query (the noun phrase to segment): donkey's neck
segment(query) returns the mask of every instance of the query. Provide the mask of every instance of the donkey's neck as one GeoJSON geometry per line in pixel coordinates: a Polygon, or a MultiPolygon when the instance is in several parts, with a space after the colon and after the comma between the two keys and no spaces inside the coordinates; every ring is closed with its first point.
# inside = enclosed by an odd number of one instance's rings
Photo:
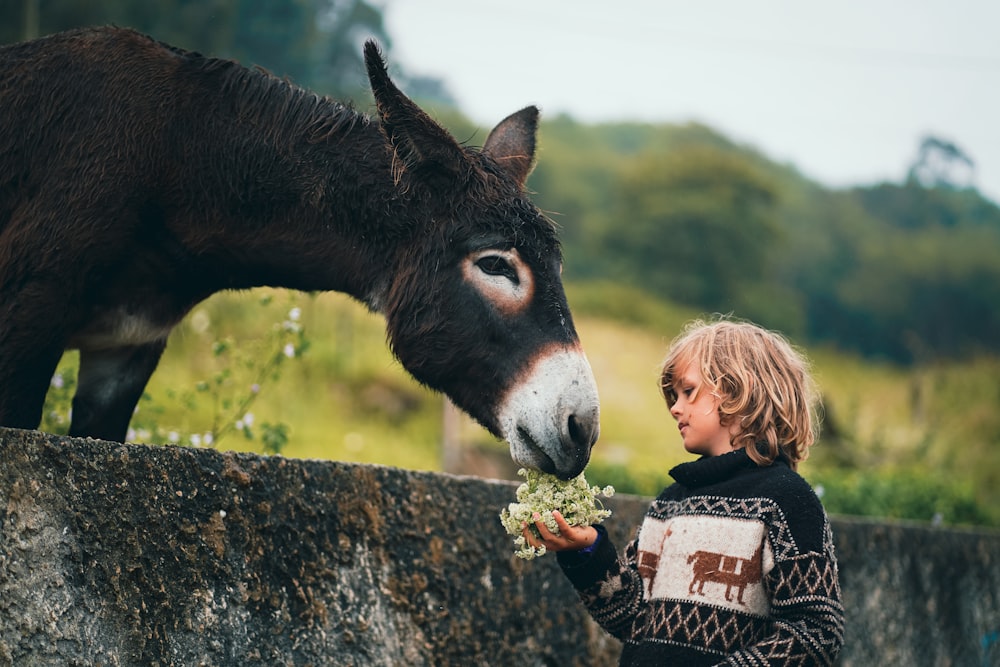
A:
{"type": "Polygon", "coordinates": [[[216,263],[212,271],[225,288],[240,288],[265,285],[307,290],[331,290],[345,292],[377,309],[395,245],[401,241],[397,225],[403,205],[391,174],[391,155],[384,136],[370,119],[345,106],[259,72],[237,67],[227,72],[219,94],[203,118],[223,119],[221,127],[204,128],[208,139],[197,150],[207,152],[188,186],[201,189],[211,218],[206,229],[199,229],[200,254],[216,263]]]}

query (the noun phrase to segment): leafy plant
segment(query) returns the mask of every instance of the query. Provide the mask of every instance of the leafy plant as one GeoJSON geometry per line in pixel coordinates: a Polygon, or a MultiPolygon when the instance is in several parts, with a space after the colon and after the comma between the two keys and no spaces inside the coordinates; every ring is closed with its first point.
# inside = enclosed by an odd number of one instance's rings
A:
{"type": "Polygon", "coordinates": [[[917,470],[881,471],[847,471],[826,471],[810,478],[828,513],[836,514],[910,520],[949,525],[997,525],[1000,515],[978,502],[970,485],[953,480],[948,480],[917,470]]]}
{"type": "MultiPolygon", "coordinates": [[[[216,446],[229,435],[239,433],[246,441],[258,441],[267,453],[280,453],[288,442],[290,430],[287,424],[262,422],[257,429],[252,409],[263,393],[263,388],[278,385],[286,364],[301,357],[311,345],[300,322],[302,310],[294,304],[295,294],[287,291],[288,308],[285,316],[257,338],[238,342],[231,336],[212,336],[210,361],[207,365],[208,377],[195,381],[193,388],[178,390],[168,387],[159,397],[145,391],[137,406],[126,439],[150,443],[201,446],[216,446]],[[210,425],[204,429],[193,426],[204,423],[197,417],[207,411],[210,425]],[[173,424],[179,414],[189,416],[184,425],[173,424]]],[[[69,355],[53,377],[43,413],[42,430],[62,434],[68,431],[78,366],[76,355],[69,355]]],[[[193,327],[202,335],[213,334],[211,320],[204,312],[195,312],[192,317],[193,327]]],[[[257,301],[267,317],[274,317],[274,293],[266,293],[257,301]]]]}

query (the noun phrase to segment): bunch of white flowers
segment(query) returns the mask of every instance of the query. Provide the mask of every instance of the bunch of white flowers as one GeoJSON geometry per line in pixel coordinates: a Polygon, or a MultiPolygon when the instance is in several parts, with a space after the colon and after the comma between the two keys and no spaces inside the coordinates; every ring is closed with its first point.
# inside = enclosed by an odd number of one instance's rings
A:
{"type": "Polygon", "coordinates": [[[556,535],[559,531],[551,511],[558,510],[569,525],[592,525],[601,522],[612,513],[604,508],[597,496],[611,497],[615,493],[612,486],[600,487],[588,485],[583,473],[573,479],[565,481],[553,475],[535,470],[520,469],[517,474],[527,479],[516,490],[517,502],[512,502],[499,515],[507,534],[514,535],[515,555],[523,559],[529,560],[545,554],[545,547],[534,548],[527,543],[522,533],[522,523],[527,523],[529,528],[537,537],[538,533],[532,518],[535,512],[539,513],[545,526],[556,535]]]}

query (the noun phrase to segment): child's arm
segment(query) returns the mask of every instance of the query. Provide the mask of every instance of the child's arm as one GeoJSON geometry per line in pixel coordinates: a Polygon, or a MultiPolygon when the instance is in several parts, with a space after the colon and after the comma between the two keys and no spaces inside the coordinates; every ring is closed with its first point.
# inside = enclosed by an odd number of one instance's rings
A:
{"type": "Polygon", "coordinates": [[[554,510],[553,515],[560,533],[555,536],[538,517],[534,522],[542,537],[541,541],[525,528],[525,539],[534,546],[546,545],[546,549],[557,551],[559,565],[577,591],[580,598],[595,621],[611,635],[623,641],[630,638],[635,615],[640,614],[643,586],[633,559],[629,560],[628,554],[635,552],[632,546],[628,549],[624,560],[619,558],[615,547],[603,527],[587,526],[569,526],[558,512],[554,510]]]}

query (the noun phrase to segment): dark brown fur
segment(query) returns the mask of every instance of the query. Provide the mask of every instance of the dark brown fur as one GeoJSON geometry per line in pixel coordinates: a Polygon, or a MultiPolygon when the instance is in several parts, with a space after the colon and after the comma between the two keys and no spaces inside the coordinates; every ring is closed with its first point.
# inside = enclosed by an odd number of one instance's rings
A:
{"type": "MultiPolygon", "coordinates": [[[[553,227],[524,196],[523,185],[533,161],[537,111],[530,107],[501,122],[481,151],[459,145],[391,83],[374,44],[366,46],[366,60],[379,111],[378,121],[262,72],[174,48],[127,29],[103,28],[74,31],[0,48],[0,425],[37,427],[48,382],[64,348],[81,348],[80,386],[74,402],[72,433],[122,440],[133,408],[166,343],[167,332],[197,303],[217,291],[265,285],[346,292],[385,315],[393,351],[418,380],[444,392],[496,434],[495,406],[531,356],[544,346],[578,344],[558,274],[561,258],[553,227]],[[538,295],[518,318],[504,317],[459,278],[458,261],[479,247],[516,248],[535,275],[538,295]]],[[[595,423],[585,438],[597,438],[595,423]]]]}

